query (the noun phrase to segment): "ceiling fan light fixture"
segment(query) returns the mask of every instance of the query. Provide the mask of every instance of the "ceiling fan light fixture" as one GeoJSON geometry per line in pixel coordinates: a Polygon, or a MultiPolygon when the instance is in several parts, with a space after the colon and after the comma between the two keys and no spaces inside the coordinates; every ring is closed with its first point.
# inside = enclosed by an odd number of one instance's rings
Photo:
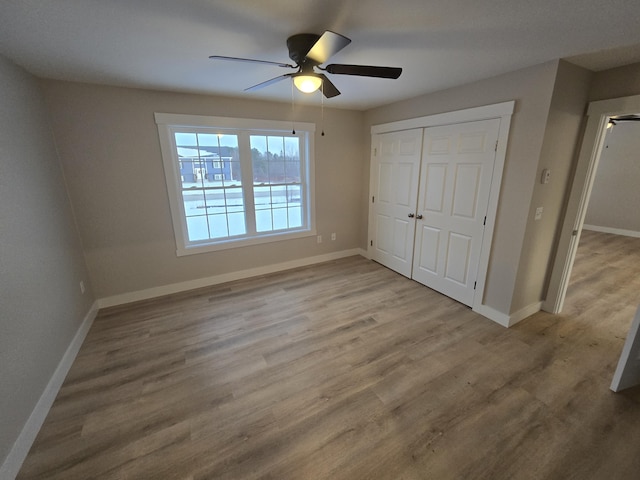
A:
{"type": "Polygon", "coordinates": [[[293,81],[296,87],[299,90],[304,93],[312,93],[318,90],[322,84],[322,80],[319,76],[312,74],[301,74],[293,76],[293,81]]]}

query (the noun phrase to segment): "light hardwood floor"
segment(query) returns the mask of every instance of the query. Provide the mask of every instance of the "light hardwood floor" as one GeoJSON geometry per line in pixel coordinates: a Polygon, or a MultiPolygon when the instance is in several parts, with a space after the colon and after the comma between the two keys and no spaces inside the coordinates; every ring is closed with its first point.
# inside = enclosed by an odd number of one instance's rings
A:
{"type": "Polygon", "coordinates": [[[640,240],[584,231],[564,314],[555,316],[541,312],[506,330],[455,302],[363,258],[355,257],[100,312],[18,477],[22,479],[350,479],[638,479],[640,474],[640,388],[614,395],[608,388],[627,332],[640,298],[640,240]]]}

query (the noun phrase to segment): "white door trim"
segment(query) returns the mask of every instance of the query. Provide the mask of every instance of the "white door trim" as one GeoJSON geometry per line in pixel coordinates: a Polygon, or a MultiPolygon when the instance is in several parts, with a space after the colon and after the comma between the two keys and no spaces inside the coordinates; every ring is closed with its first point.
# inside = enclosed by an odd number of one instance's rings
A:
{"type": "Polygon", "coordinates": [[[515,101],[506,102],[437,114],[372,126],[371,129],[371,135],[396,131],[406,130],[459,123],[496,118],[510,118],[514,111],[515,101]]]}
{"type": "Polygon", "coordinates": [[[577,163],[570,194],[566,206],[566,212],[558,244],[556,257],[552,270],[547,296],[542,309],[552,313],[560,313],[563,307],[564,302],[587,208],[606,134],[606,127],[611,116],[636,113],[640,112],[640,95],[590,102],[587,113],[588,119],[577,163]]]}
{"type": "MultiPolygon", "coordinates": [[[[488,313],[493,310],[484,308],[484,292],[489,263],[489,259],[494,231],[500,190],[506,155],[507,144],[512,115],[515,108],[515,101],[510,101],[495,104],[443,113],[417,118],[371,126],[371,135],[418,128],[422,128],[497,118],[501,119],[494,167],[487,211],[487,221],[480,256],[477,275],[477,283],[472,308],[476,312],[499,323],[503,323],[501,318],[494,318],[488,313]]],[[[372,223],[371,218],[373,209],[369,208],[369,244],[374,233],[371,229],[372,223]]]]}

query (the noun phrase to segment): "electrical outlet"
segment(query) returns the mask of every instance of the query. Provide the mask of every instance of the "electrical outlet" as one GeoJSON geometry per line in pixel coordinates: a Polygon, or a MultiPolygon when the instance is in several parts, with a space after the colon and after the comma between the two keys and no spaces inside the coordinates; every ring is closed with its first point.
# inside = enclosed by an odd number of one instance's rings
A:
{"type": "Polygon", "coordinates": [[[319,235],[317,237],[317,243],[320,244],[322,243],[322,237],[323,236],[319,235]]]}
{"type": "Polygon", "coordinates": [[[80,281],[79,285],[80,287],[81,294],[84,294],[85,292],[85,286],[83,281],[80,281]]]}
{"type": "Polygon", "coordinates": [[[334,241],[336,240],[336,234],[335,232],[331,234],[331,240],[334,241]]]}

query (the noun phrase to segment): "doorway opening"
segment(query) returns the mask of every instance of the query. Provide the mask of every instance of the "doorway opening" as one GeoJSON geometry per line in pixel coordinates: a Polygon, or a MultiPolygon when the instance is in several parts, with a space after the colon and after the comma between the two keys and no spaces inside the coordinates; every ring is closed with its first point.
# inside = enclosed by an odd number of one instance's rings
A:
{"type": "Polygon", "coordinates": [[[579,155],[573,182],[567,205],[566,213],[558,245],[556,259],[553,267],[546,301],[543,306],[544,310],[553,313],[561,313],[564,304],[586,214],[595,179],[598,166],[605,143],[607,134],[607,128],[612,117],[627,116],[640,112],[640,95],[635,96],[591,102],[587,114],[588,118],[585,133],[579,155]]]}

